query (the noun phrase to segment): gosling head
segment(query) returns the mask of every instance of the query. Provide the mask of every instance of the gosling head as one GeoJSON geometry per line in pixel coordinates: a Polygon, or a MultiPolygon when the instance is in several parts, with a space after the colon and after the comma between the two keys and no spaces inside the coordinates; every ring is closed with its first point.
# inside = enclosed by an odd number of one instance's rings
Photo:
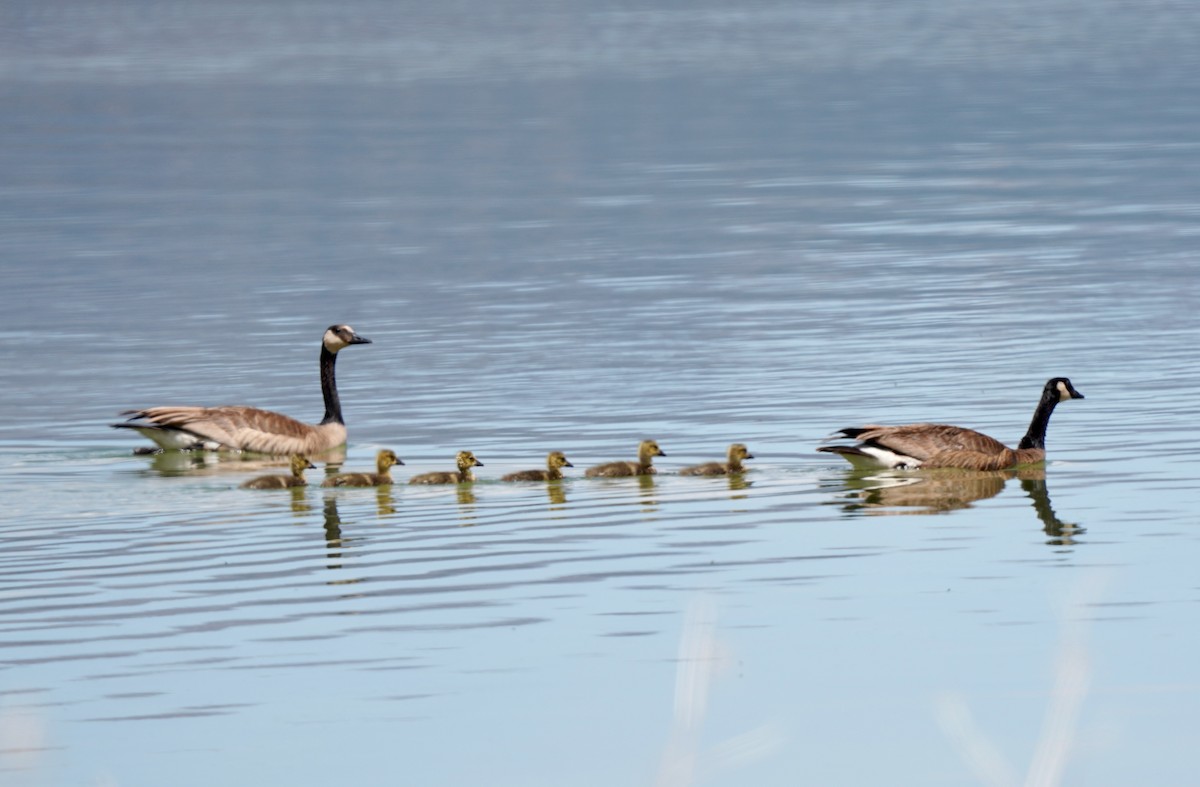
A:
{"type": "Polygon", "coordinates": [[[1050,379],[1046,384],[1043,395],[1047,398],[1057,398],[1058,401],[1065,401],[1071,399],[1084,399],[1085,397],[1074,388],[1070,380],[1064,377],[1050,379]]]}
{"type": "Polygon", "coordinates": [[[332,325],[326,331],[323,338],[323,347],[330,353],[336,353],[347,346],[354,344],[363,344],[372,343],[370,339],[358,335],[350,325],[332,325]]]}
{"type": "Polygon", "coordinates": [[[660,448],[656,441],[652,440],[644,440],[639,445],[638,455],[643,461],[648,462],[652,456],[667,456],[660,448]]]}
{"type": "Polygon", "coordinates": [[[311,462],[307,456],[298,454],[292,456],[290,460],[290,466],[292,474],[296,476],[301,476],[306,469],[315,469],[315,465],[311,462]]]}
{"type": "Polygon", "coordinates": [[[383,473],[390,467],[404,464],[402,460],[391,450],[387,449],[383,449],[378,452],[377,457],[377,466],[378,472],[383,473]]]}
{"type": "Polygon", "coordinates": [[[568,461],[563,452],[555,451],[548,454],[547,465],[549,469],[554,470],[560,469],[566,467],[573,467],[572,463],[568,461]]]}
{"type": "Polygon", "coordinates": [[[482,462],[477,459],[471,451],[459,451],[456,456],[456,464],[459,470],[465,473],[469,472],[472,467],[480,466],[484,466],[482,462]]]}
{"type": "Polygon", "coordinates": [[[735,443],[730,445],[727,454],[729,462],[737,464],[746,459],[753,459],[754,457],[749,451],[745,444],[735,443]]]}

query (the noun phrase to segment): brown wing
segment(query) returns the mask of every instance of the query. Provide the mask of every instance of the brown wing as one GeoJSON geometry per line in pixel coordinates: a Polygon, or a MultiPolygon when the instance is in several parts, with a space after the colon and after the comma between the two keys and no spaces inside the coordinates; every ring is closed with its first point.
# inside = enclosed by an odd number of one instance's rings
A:
{"type": "Polygon", "coordinates": [[[959,452],[964,451],[987,455],[999,455],[1010,450],[997,440],[976,431],[960,427],[940,424],[910,424],[899,426],[869,426],[856,431],[855,438],[864,443],[874,444],[894,452],[925,461],[942,452],[959,452]]]}
{"type": "Polygon", "coordinates": [[[1015,466],[1018,462],[1016,452],[1007,448],[999,453],[991,454],[967,450],[958,450],[944,451],[935,455],[921,465],[922,469],[954,468],[977,471],[994,471],[1006,469],[1015,466]]]}
{"type": "Polygon", "coordinates": [[[337,446],[345,441],[344,427],[339,424],[310,425],[276,412],[241,406],[207,407],[179,406],[161,406],[133,412],[131,417],[164,428],[182,430],[229,448],[271,454],[318,452],[337,446]]]}

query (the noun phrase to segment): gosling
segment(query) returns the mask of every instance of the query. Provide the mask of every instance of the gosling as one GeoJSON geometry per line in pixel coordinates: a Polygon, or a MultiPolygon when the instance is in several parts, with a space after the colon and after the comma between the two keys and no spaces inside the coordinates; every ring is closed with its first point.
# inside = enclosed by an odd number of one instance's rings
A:
{"type": "Polygon", "coordinates": [[[692,476],[712,476],[731,475],[743,473],[745,469],[742,464],[743,460],[754,458],[745,445],[740,443],[734,443],[729,446],[727,453],[727,463],[711,462],[684,468],[679,471],[679,475],[692,476]]]}
{"type": "Polygon", "coordinates": [[[554,481],[563,479],[562,467],[574,467],[561,451],[553,451],[547,455],[547,469],[534,469],[515,472],[502,476],[501,481],[554,481]]]}
{"type": "Polygon", "coordinates": [[[437,471],[418,475],[411,478],[408,484],[452,484],[472,482],[476,480],[471,468],[484,465],[477,459],[471,451],[459,451],[456,456],[456,464],[458,469],[454,471],[437,471]]]}
{"type": "Polygon", "coordinates": [[[404,465],[403,461],[391,450],[385,449],[378,452],[377,457],[377,473],[364,472],[336,474],[328,477],[322,482],[321,487],[372,487],[389,485],[394,484],[390,474],[390,468],[396,465],[404,465]]]}
{"type": "Polygon", "coordinates": [[[651,464],[653,456],[666,456],[654,440],[644,440],[639,444],[637,461],[618,461],[594,466],[585,470],[585,477],[621,477],[651,475],[657,473],[651,464]]]}
{"type": "Polygon", "coordinates": [[[315,465],[311,463],[307,456],[300,454],[291,455],[290,464],[291,475],[264,475],[249,480],[241,484],[241,488],[250,489],[278,489],[300,487],[306,486],[307,482],[304,476],[305,469],[315,469],[315,465]]]}

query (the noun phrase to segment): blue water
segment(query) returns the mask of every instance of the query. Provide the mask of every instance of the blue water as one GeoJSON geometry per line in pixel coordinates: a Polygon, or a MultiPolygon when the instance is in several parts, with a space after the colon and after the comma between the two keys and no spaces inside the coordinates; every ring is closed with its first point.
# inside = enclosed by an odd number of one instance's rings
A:
{"type": "Polygon", "coordinates": [[[1194,780],[1198,542],[1191,468],[1198,395],[1196,225],[1200,213],[1196,14],[1189,6],[1104,3],[893,3],[551,8],[531,3],[410,5],[357,0],[343,4],[13,3],[0,26],[0,260],[4,273],[0,371],[10,416],[0,423],[0,492],[6,548],[0,558],[0,782],[17,786],[233,783],[494,785],[1187,784],[1194,780]],[[382,446],[405,458],[396,478],[449,467],[456,450],[471,449],[485,462],[473,487],[257,493],[237,485],[264,470],[257,460],[134,456],[138,436],[108,428],[122,409],[159,404],[251,403],[315,421],[322,411],[315,363],[321,331],[343,321],[374,341],[343,353],[337,371],[350,434],[345,467],[367,470],[382,446]],[[835,429],[870,422],[949,421],[1016,443],[1046,379],[1063,374],[1086,396],[1054,413],[1045,469],[947,478],[861,473],[814,448],[835,429]],[[630,457],[645,436],[663,445],[653,480],[582,478],[587,465],[630,457]],[[756,454],[744,479],[679,477],[680,467],[719,458],[737,440],[756,454]],[[503,473],[540,465],[557,448],[575,463],[562,485],[501,484],[503,473]]]}

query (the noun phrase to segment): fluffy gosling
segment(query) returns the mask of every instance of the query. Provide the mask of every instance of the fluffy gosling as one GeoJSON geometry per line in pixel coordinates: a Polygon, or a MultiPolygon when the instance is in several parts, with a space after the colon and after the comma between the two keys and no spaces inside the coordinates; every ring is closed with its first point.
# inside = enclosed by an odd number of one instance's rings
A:
{"type": "Polygon", "coordinates": [[[373,473],[366,472],[344,473],[329,476],[322,482],[321,487],[372,487],[390,485],[394,483],[389,471],[392,466],[405,464],[393,451],[385,449],[378,452],[377,457],[377,472],[373,473]]]}
{"type": "Polygon", "coordinates": [[[290,464],[291,475],[264,475],[249,480],[241,484],[241,488],[250,489],[278,489],[300,487],[307,485],[304,475],[305,469],[315,469],[315,465],[311,463],[307,456],[300,454],[291,455],[290,464]]]}
{"type": "Polygon", "coordinates": [[[585,477],[621,477],[651,475],[657,473],[651,464],[653,457],[666,455],[654,440],[644,440],[639,444],[637,461],[618,461],[594,466],[585,470],[585,477]]]}
{"type": "Polygon", "coordinates": [[[563,479],[562,467],[574,467],[561,451],[553,451],[547,455],[547,469],[534,469],[515,472],[502,476],[501,481],[551,481],[563,479]]]}
{"type": "Polygon", "coordinates": [[[710,462],[681,469],[679,475],[692,476],[714,476],[740,474],[744,471],[743,460],[754,458],[745,445],[740,443],[734,443],[729,446],[727,453],[727,459],[726,463],[716,462],[710,462]]]}
{"type": "Polygon", "coordinates": [[[453,484],[476,481],[472,468],[478,466],[483,466],[482,462],[477,459],[471,451],[459,451],[456,456],[457,471],[438,471],[421,474],[413,477],[409,480],[409,484],[453,484]]]}

